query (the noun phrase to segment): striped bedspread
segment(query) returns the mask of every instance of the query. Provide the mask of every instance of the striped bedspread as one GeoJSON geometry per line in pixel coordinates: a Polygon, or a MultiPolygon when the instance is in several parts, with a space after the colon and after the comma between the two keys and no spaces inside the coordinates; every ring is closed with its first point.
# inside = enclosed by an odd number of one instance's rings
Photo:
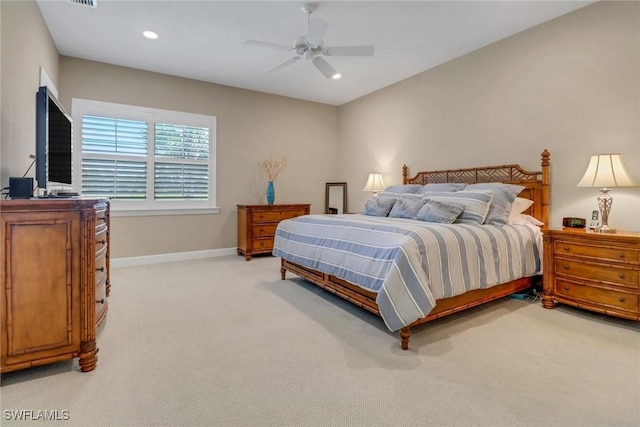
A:
{"type": "Polygon", "coordinates": [[[308,215],[280,222],[276,232],[273,254],[287,260],[345,280],[377,293],[376,302],[384,322],[391,331],[395,331],[427,315],[434,307],[437,299],[458,295],[470,290],[490,287],[523,277],[539,274],[541,270],[541,250],[538,246],[540,232],[535,226],[519,225],[507,225],[503,226],[429,223],[416,220],[358,215],[308,215]]]}

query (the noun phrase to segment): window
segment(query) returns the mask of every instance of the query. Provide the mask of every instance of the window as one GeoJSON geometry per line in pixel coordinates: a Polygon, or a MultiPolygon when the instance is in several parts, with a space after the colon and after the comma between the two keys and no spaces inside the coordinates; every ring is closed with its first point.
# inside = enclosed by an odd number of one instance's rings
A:
{"type": "Polygon", "coordinates": [[[74,186],[84,197],[110,197],[114,212],[123,211],[148,214],[152,212],[166,214],[167,210],[190,211],[201,208],[216,211],[215,192],[216,117],[78,99],[74,99],[72,108],[74,123],[74,186]]]}

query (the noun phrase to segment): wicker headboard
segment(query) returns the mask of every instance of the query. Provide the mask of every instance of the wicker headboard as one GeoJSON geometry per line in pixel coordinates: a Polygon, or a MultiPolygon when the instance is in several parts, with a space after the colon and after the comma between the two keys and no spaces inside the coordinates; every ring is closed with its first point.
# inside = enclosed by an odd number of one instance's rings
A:
{"type": "Polygon", "coordinates": [[[473,183],[502,182],[526,186],[519,196],[533,200],[534,204],[526,212],[544,223],[546,229],[549,225],[549,163],[550,153],[545,149],[541,155],[541,171],[537,172],[526,171],[518,165],[509,165],[482,167],[459,169],[418,172],[415,176],[408,178],[408,166],[403,165],[403,184],[450,183],[473,183]]]}

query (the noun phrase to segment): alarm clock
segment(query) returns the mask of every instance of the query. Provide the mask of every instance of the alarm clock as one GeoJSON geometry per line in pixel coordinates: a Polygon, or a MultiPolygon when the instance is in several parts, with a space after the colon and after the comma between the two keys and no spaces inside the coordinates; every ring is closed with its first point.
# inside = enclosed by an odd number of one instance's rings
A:
{"type": "Polygon", "coordinates": [[[585,228],[586,224],[586,219],[582,218],[572,217],[564,217],[562,223],[563,223],[563,227],[574,228],[585,228]]]}

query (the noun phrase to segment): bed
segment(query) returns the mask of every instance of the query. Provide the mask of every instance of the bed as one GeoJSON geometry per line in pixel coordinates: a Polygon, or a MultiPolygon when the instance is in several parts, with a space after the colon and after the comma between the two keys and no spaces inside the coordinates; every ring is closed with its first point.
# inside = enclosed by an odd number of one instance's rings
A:
{"type": "MultiPolygon", "coordinates": [[[[428,191],[417,194],[429,203],[451,196],[454,203],[446,206],[452,210],[460,205],[457,201],[486,194],[489,199],[474,202],[487,204],[482,222],[475,222],[473,205],[467,205],[454,223],[432,223],[410,218],[363,215],[310,215],[280,222],[276,231],[273,254],[281,258],[281,279],[285,280],[287,270],[381,317],[391,331],[399,331],[402,349],[407,351],[412,328],[423,323],[510,295],[541,283],[542,251],[540,230],[549,226],[549,152],[545,149],[541,156],[541,170],[533,172],[525,170],[517,164],[508,165],[420,172],[410,177],[407,165],[403,166],[401,194],[409,187],[429,189],[443,185],[460,185],[460,191],[446,192],[444,196],[428,191]],[[500,205],[497,195],[503,187],[517,188],[517,201],[529,201],[518,216],[534,222],[488,222],[500,205]]],[[[394,199],[412,202],[414,195],[398,195],[394,199]]],[[[376,203],[387,201],[393,194],[381,193],[376,203]]]]}

